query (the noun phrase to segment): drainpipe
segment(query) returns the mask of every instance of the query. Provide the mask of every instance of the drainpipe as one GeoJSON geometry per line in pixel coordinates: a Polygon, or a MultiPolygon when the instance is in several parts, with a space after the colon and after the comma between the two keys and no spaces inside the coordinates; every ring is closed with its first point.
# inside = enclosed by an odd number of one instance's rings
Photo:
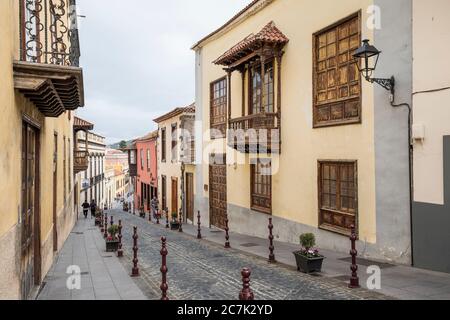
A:
{"type": "Polygon", "coordinates": [[[409,181],[410,179],[409,188],[409,193],[410,199],[409,203],[410,215],[410,230],[411,246],[410,244],[411,250],[411,265],[414,266],[414,255],[413,232],[413,210],[414,188],[413,165],[413,151],[414,151],[412,139],[412,109],[411,105],[407,103],[395,104],[395,100],[392,94],[390,98],[390,103],[392,107],[396,108],[403,107],[408,107],[408,140],[409,162],[409,181]]]}

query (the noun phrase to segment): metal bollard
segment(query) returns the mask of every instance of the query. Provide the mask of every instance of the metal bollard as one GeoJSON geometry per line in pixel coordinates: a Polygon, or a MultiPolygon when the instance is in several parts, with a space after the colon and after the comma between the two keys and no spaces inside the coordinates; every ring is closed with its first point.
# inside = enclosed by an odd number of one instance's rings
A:
{"type": "Polygon", "coordinates": [[[119,219],[118,232],[119,245],[118,248],[117,255],[119,258],[123,257],[122,240],[122,221],[120,220],[119,219]]]}
{"type": "Polygon", "coordinates": [[[107,214],[105,214],[104,223],[104,235],[103,235],[105,239],[108,237],[108,218],[107,214]]]}
{"type": "Polygon", "coordinates": [[[254,295],[250,287],[250,282],[251,270],[248,268],[244,268],[241,273],[242,274],[243,288],[239,295],[239,300],[245,300],[247,301],[254,300],[254,295]]]}
{"type": "Polygon", "coordinates": [[[167,273],[168,271],[166,258],[168,253],[166,246],[166,238],[162,236],[161,240],[162,244],[162,248],[160,252],[160,253],[162,257],[162,265],[160,270],[162,274],[162,282],[160,287],[162,294],[161,300],[165,301],[169,300],[169,299],[167,295],[168,288],[167,279],[167,273]]]}
{"type": "Polygon", "coordinates": [[[229,233],[229,229],[228,222],[229,224],[228,216],[225,220],[225,235],[226,233],[225,237],[226,241],[225,242],[225,248],[231,248],[229,238],[230,240],[229,233]]]}
{"type": "Polygon", "coordinates": [[[182,226],[183,224],[182,213],[182,209],[180,209],[179,212],[179,228],[178,230],[179,232],[183,232],[182,226]]]}
{"type": "Polygon", "coordinates": [[[198,211],[198,217],[197,215],[198,221],[198,230],[197,239],[202,239],[201,230],[201,223],[200,219],[201,219],[200,211],[198,211]]]}
{"type": "Polygon", "coordinates": [[[165,209],[166,221],[166,229],[169,229],[170,228],[169,221],[168,208],[165,209]]]}
{"type": "Polygon", "coordinates": [[[269,231],[269,263],[275,263],[276,261],[274,253],[274,246],[273,242],[274,238],[273,233],[273,229],[272,218],[269,218],[269,227],[268,225],[269,231]]]}
{"type": "Polygon", "coordinates": [[[352,258],[352,264],[350,268],[352,272],[351,275],[349,286],[349,288],[360,288],[358,275],[357,274],[358,266],[356,262],[357,253],[356,246],[357,235],[356,234],[356,229],[354,225],[352,225],[351,228],[351,234],[350,238],[351,242],[351,249],[350,254],[352,258]]]}
{"type": "Polygon", "coordinates": [[[132,259],[133,265],[131,277],[137,277],[141,274],[139,274],[138,261],[137,253],[138,251],[137,242],[138,238],[137,231],[137,227],[134,227],[133,240],[133,261],[132,259]]]}

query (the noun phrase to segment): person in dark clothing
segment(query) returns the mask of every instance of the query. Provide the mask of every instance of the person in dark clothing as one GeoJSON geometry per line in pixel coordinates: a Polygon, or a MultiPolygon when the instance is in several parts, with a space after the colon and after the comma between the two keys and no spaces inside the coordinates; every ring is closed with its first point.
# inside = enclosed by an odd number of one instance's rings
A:
{"type": "Polygon", "coordinates": [[[87,201],[86,199],[85,202],[82,204],[83,212],[85,219],[87,218],[89,207],[90,209],[90,205],[87,201]]]}
{"type": "Polygon", "coordinates": [[[95,218],[96,210],[97,206],[95,200],[92,200],[90,205],[91,213],[91,218],[95,218]]]}

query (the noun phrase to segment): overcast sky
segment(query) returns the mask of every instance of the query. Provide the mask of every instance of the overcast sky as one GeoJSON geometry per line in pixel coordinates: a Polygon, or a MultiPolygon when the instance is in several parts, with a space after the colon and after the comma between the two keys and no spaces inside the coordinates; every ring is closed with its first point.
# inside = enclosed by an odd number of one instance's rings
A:
{"type": "Polygon", "coordinates": [[[248,0],[77,0],[79,14],[87,17],[80,19],[81,63],[84,70],[85,108],[79,109],[78,115],[95,124],[95,132],[107,137],[107,142],[111,143],[136,138],[156,129],[152,119],[176,107],[188,105],[195,100],[194,52],[190,48],[197,41],[220,26],[251,1],[248,0]]]}

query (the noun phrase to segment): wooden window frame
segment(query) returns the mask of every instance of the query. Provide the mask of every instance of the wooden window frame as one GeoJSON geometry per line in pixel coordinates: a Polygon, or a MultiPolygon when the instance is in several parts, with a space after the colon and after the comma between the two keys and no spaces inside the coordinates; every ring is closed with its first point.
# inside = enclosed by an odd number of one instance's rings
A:
{"type": "MultiPolygon", "coordinates": [[[[362,123],[362,79],[360,73],[358,72],[359,97],[351,96],[322,104],[317,103],[318,82],[317,67],[318,60],[317,55],[318,55],[317,44],[319,36],[336,28],[356,18],[358,19],[358,42],[361,43],[362,35],[361,27],[362,21],[361,9],[359,11],[348,16],[314,33],[312,37],[312,49],[313,70],[312,74],[313,88],[313,101],[312,105],[313,117],[313,128],[319,128],[343,125],[356,124],[362,123]],[[347,103],[356,102],[356,100],[358,104],[357,111],[359,116],[345,118],[347,103]],[[329,120],[325,121],[319,121],[318,116],[318,108],[320,107],[324,108],[329,107],[329,120]],[[332,108],[341,108],[342,115],[342,119],[332,120],[332,108]]],[[[337,46],[336,51],[336,57],[338,57],[339,48],[337,46]]],[[[337,71],[340,63],[336,62],[336,71],[337,71]]],[[[347,63],[350,66],[350,61],[355,59],[349,59],[347,63]]],[[[338,78],[338,71],[336,73],[336,78],[338,78]]],[[[336,90],[338,89],[339,85],[336,85],[336,90]]],[[[340,40],[336,40],[337,43],[340,40]]]]}
{"type": "Polygon", "coordinates": [[[318,223],[319,229],[322,229],[342,235],[348,236],[351,234],[350,225],[354,223],[358,236],[359,222],[359,212],[358,189],[358,160],[319,160],[317,165],[318,189],[318,223]],[[341,200],[341,169],[336,170],[336,205],[337,209],[328,208],[323,206],[323,188],[322,169],[323,165],[335,165],[339,168],[343,166],[353,166],[353,173],[354,177],[353,181],[354,187],[354,212],[343,211],[340,204],[341,200]],[[331,225],[324,222],[323,214],[337,215],[343,217],[354,217],[353,222],[348,224],[348,228],[331,225]]]}
{"type": "Polygon", "coordinates": [[[227,125],[228,117],[228,90],[231,90],[228,87],[228,81],[226,75],[210,83],[210,127],[211,131],[212,129],[221,130],[217,127],[223,126],[223,133],[214,135],[212,131],[210,135],[212,140],[225,138],[226,134],[227,125]],[[214,96],[214,86],[224,81],[224,87],[225,93],[223,97],[222,96],[218,99],[224,98],[224,102],[223,104],[225,121],[220,123],[213,123],[213,108],[218,108],[214,104],[215,101],[214,96]]]}
{"type": "MultiPolygon", "coordinates": [[[[269,183],[270,193],[268,197],[266,197],[262,194],[257,194],[254,190],[255,184],[256,170],[256,166],[260,164],[261,164],[258,158],[257,160],[250,164],[250,201],[251,209],[254,211],[260,212],[265,214],[272,215],[272,210],[273,206],[272,199],[272,189],[273,183],[272,174],[269,178],[269,183]],[[256,196],[269,199],[270,203],[270,208],[266,207],[259,206],[254,204],[254,197],[256,196]]],[[[272,169],[272,163],[270,160],[270,166],[272,169]]]]}
{"type": "Polygon", "coordinates": [[[139,160],[140,158],[140,165],[142,172],[144,169],[144,153],[143,155],[144,149],[140,149],[140,155],[139,160]]]}
{"type": "Polygon", "coordinates": [[[151,156],[150,153],[150,149],[147,149],[147,171],[150,172],[150,160],[151,156]]]}
{"type": "Polygon", "coordinates": [[[161,128],[161,160],[164,164],[167,160],[167,131],[165,127],[163,128],[161,128]]]}
{"type": "Polygon", "coordinates": [[[173,123],[171,126],[171,159],[172,163],[176,163],[178,160],[178,125],[177,123],[173,123]]]}
{"type": "MultiPolygon", "coordinates": [[[[260,113],[275,113],[275,97],[276,93],[275,90],[276,86],[275,71],[275,66],[276,66],[274,57],[270,57],[264,62],[265,68],[265,74],[269,73],[268,72],[268,66],[271,65],[272,75],[272,96],[271,103],[272,111],[265,109],[269,107],[269,104],[265,105],[266,98],[269,94],[267,88],[271,82],[264,82],[265,87],[264,90],[261,86],[261,95],[264,95],[260,99],[263,105],[260,106],[260,113]]],[[[248,115],[256,114],[252,111],[254,110],[253,92],[254,94],[253,80],[253,76],[255,72],[261,73],[261,64],[257,63],[248,68],[248,92],[249,96],[248,103],[248,115]]],[[[261,83],[262,86],[262,80],[261,83]]]]}
{"type": "Polygon", "coordinates": [[[161,178],[161,198],[162,210],[166,210],[167,206],[167,177],[164,175],[162,175],[161,178]]]}

